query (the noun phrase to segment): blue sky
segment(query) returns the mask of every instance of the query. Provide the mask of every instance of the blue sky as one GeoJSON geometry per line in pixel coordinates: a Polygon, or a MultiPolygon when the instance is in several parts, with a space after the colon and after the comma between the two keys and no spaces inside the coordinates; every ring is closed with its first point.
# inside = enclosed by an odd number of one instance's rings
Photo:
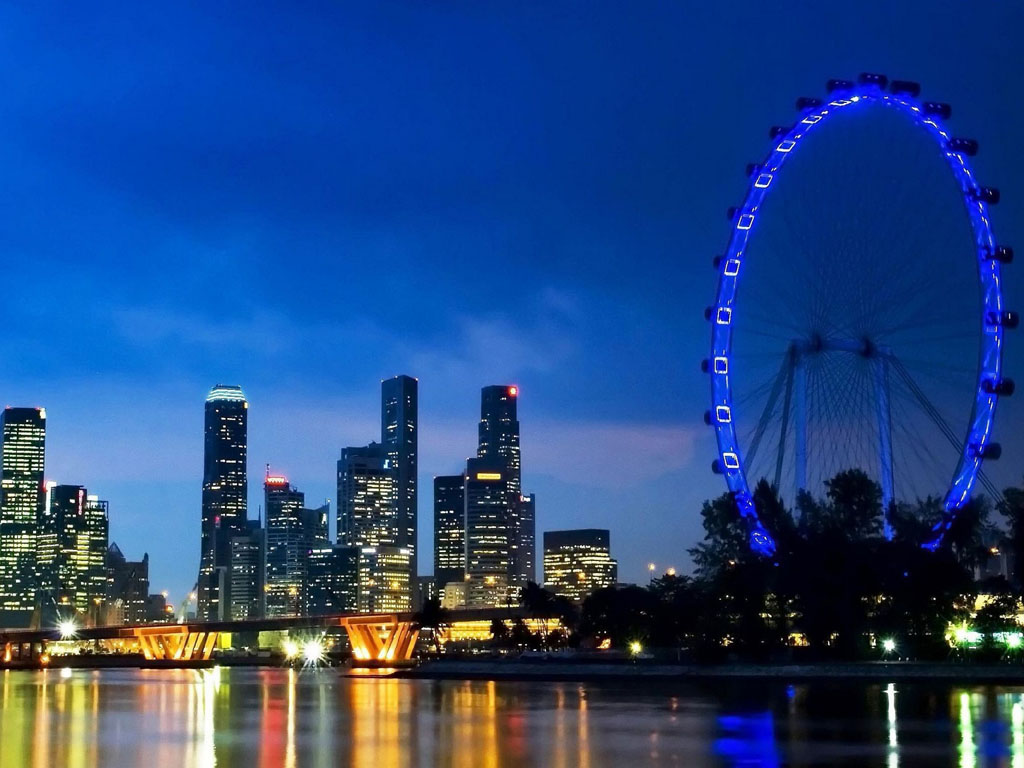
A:
{"type": "MultiPolygon", "coordinates": [[[[702,313],[715,288],[709,262],[729,234],[723,211],[744,193],[743,165],[765,153],[767,126],[791,120],[795,96],[821,94],[825,79],[873,70],[924,82],[927,95],[954,103],[956,130],[980,140],[979,174],[1005,192],[995,220],[1002,241],[1021,243],[1024,113],[1019,102],[1024,5],[1014,2],[858,3],[857,10],[820,3],[582,3],[303,3],[38,5],[0,8],[0,60],[6,75],[0,109],[0,242],[8,281],[0,312],[0,390],[6,403],[48,407],[48,478],[85,485],[111,502],[111,534],[131,558],[150,552],[153,589],[187,590],[198,565],[203,398],[215,382],[242,384],[250,398],[251,514],[260,500],[263,463],[287,475],[313,500],[334,496],[334,463],[342,446],[367,442],[379,433],[379,379],[401,372],[419,377],[421,390],[421,548],[430,551],[430,478],[457,470],[475,446],[480,386],[506,382],[520,385],[524,487],[538,494],[538,529],[608,526],[623,579],[642,579],[648,562],[686,567],[685,549],[699,537],[699,501],[722,488],[708,470],[714,446],[701,421],[707,384],[697,369],[708,339],[702,313]]],[[[1003,484],[1020,479],[1018,453],[993,472],[1003,484]]],[[[1003,429],[1021,422],[1013,403],[1001,411],[1003,429]]],[[[1006,293],[1019,298],[1019,279],[1010,274],[1006,293]]]]}

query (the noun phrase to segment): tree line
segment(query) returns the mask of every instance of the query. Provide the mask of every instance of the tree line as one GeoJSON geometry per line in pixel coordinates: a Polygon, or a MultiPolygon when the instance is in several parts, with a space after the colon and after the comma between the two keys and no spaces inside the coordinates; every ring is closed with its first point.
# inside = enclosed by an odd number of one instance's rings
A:
{"type": "Polygon", "coordinates": [[[942,499],[929,498],[913,503],[896,503],[890,508],[891,540],[884,537],[881,487],[861,470],[847,470],[827,480],[822,498],[802,491],[789,507],[765,480],[752,492],[763,523],[776,539],[777,555],[767,559],[749,550],[746,527],[729,493],[704,503],[701,512],[705,539],[689,551],[695,566],[693,576],[664,575],[643,586],[614,587],[593,592],[579,607],[533,584],[523,590],[522,605],[531,616],[558,618],[563,629],[537,635],[519,624],[491,628],[496,647],[590,646],[602,640],[623,651],[635,643],[696,662],[856,660],[886,658],[933,660],[956,658],[1014,659],[1023,651],[1018,620],[1024,595],[1024,488],[1007,488],[996,504],[978,496],[960,511],[937,552],[923,549],[933,525],[943,517],[942,499]],[[988,575],[995,558],[1012,565],[1007,574],[988,575]]]}

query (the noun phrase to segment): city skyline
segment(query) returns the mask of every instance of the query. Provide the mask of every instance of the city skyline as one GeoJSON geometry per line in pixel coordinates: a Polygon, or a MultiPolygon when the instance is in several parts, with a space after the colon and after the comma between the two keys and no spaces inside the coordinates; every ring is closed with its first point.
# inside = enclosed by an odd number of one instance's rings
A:
{"type": "MultiPolygon", "coordinates": [[[[478,389],[491,382],[515,382],[523,391],[524,485],[540,498],[538,531],[589,526],[612,529],[623,580],[643,581],[647,561],[687,569],[685,550],[700,538],[699,504],[723,487],[709,471],[714,439],[701,423],[708,386],[698,367],[709,342],[701,310],[714,299],[710,259],[723,248],[729,227],[724,212],[744,191],[743,165],[764,155],[769,126],[792,123],[794,96],[820,94],[824,80],[872,70],[924,83],[929,97],[953,103],[955,130],[979,140],[978,174],[1005,192],[993,215],[1005,243],[1024,242],[1022,199],[1011,186],[1024,170],[1016,144],[1024,118],[992,73],[1020,71],[1020,51],[987,32],[1020,26],[1020,9],[1001,3],[969,15],[953,4],[928,9],[936,24],[992,45],[985,57],[955,57],[913,34],[918,11],[875,4],[863,10],[891,20],[875,37],[852,32],[842,9],[829,6],[780,30],[770,8],[750,7],[738,22],[730,8],[662,8],[644,15],[613,8],[561,8],[476,9],[471,18],[454,9],[397,6],[353,11],[294,9],[283,32],[268,9],[253,5],[230,26],[190,8],[169,25],[156,8],[116,9],[121,26],[104,35],[82,35],[102,10],[0,11],[10,38],[3,55],[17,77],[6,98],[13,115],[6,136],[9,199],[5,250],[46,288],[11,292],[2,309],[4,403],[48,408],[47,480],[82,484],[110,502],[111,537],[133,555],[150,552],[152,586],[179,595],[192,585],[176,565],[194,562],[202,422],[194,403],[216,381],[239,382],[253,403],[249,445],[253,471],[268,461],[314,500],[336,497],[332,479],[338,448],[364,444],[380,429],[375,382],[404,372],[419,378],[419,555],[431,552],[430,478],[460,472],[475,442],[478,389]],[[761,45],[736,46],[736,23],[746,35],[773,28],[776,48],[805,51],[798,61],[766,56],[761,45]],[[182,41],[200,40],[195,57],[178,56],[182,41]],[[67,295],[88,297],[86,308],[66,306],[67,295]],[[157,523],[176,535],[149,542],[157,523]],[[623,525],[627,510],[646,524],[623,525]],[[58,41],[63,55],[41,57],[58,41]]],[[[1005,459],[986,468],[1000,487],[1020,481],[1018,397],[1001,404],[997,428],[1005,459]]],[[[1008,302],[1019,307],[1019,275],[1007,271],[1008,302]]],[[[1007,344],[1007,371],[1020,370],[1021,344],[1007,344]]],[[[246,506],[253,512],[262,497],[253,473],[246,506]]]]}

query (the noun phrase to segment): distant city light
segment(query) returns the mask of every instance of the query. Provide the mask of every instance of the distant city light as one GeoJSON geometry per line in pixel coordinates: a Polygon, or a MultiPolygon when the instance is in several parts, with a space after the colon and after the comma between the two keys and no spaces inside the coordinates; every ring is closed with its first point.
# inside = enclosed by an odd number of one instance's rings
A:
{"type": "Polygon", "coordinates": [[[669,576],[675,576],[676,574],[676,569],[673,567],[671,567],[667,569],[666,574],[669,576]]]}
{"type": "Polygon", "coordinates": [[[637,655],[642,652],[642,644],[638,641],[632,641],[629,645],[630,654],[637,655]]]}
{"type": "Polygon", "coordinates": [[[882,640],[882,647],[885,653],[890,653],[894,652],[896,648],[896,644],[894,639],[890,638],[886,638],[882,640]]]}
{"type": "Polygon", "coordinates": [[[77,626],[73,620],[63,620],[58,623],[58,630],[62,639],[69,639],[75,637],[78,630],[77,626]]]}
{"type": "Polygon", "coordinates": [[[299,657],[302,652],[302,650],[297,642],[291,639],[285,639],[282,644],[282,649],[287,660],[293,660],[299,657]]]}
{"type": "Polygon", "coordinates": [[[1022,644],[1022,634],[1018,632],[1014,633],[1007,633],[1005,636],[1005,641],[1008,648],[1016,650],[1020,648],[1022,644]]]}
{"type": "Polygon", "coordinates": [[[510,396],[515,397],[518,395],[518,387],[516,386],[510,386],[508,390],[508,392],[510,396]]]}
{"type": "Polygon", "coordinates": [[[325,654],[325,649],[323,643],[318,640],[310,640],[304,643],[302,650],[302,655],[305,663],[309,665],[313,665],[323,661],[325,654]]]}

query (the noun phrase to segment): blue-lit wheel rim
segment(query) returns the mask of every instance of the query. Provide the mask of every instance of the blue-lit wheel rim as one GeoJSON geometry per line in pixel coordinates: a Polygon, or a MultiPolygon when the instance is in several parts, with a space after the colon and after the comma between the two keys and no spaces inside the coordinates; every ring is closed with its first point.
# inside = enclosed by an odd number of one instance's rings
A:
{"type": "Polygon", "coordinates": [[[972,229],[981,291],[981,333],[974,401],[959,459],[943,501],[945,513],[926,547],[936,548],[958,512],[970,498],[992,436],[998,395],[993,385],[1002,381],[1002,352],[1005,314],[1001,286],[1001,262],[993,256],[998,246],[992,232],[989,209],[966,156],[932,110],[926,110],[921,101],[901,93],[888,93],[876,84],[851,85],[833,91],[829,101],[804,109],[794,127],[777,135],[765,160],[753,170],[743,203],[732,216],[732,229],[727,249],[720,260],[716,303],[710,308],[711,352],[707,365],[711,386],[711,407],[708,417],[716,433],[718,453],[715,469],[722,474],[748,528],[750,545],[754,551],[771,556],[775,550],[775,540],[762,524],[753,499],[733,416],[733,391],[730,368],[733,340],[733,314],[737,307],[739,283],[743,272],[745,250],[755,229],[762,205],[781,169],[806,136],[820,128],[833,115],[872,103],[898,110],[936,142],[959,186],[972,229]]]}

